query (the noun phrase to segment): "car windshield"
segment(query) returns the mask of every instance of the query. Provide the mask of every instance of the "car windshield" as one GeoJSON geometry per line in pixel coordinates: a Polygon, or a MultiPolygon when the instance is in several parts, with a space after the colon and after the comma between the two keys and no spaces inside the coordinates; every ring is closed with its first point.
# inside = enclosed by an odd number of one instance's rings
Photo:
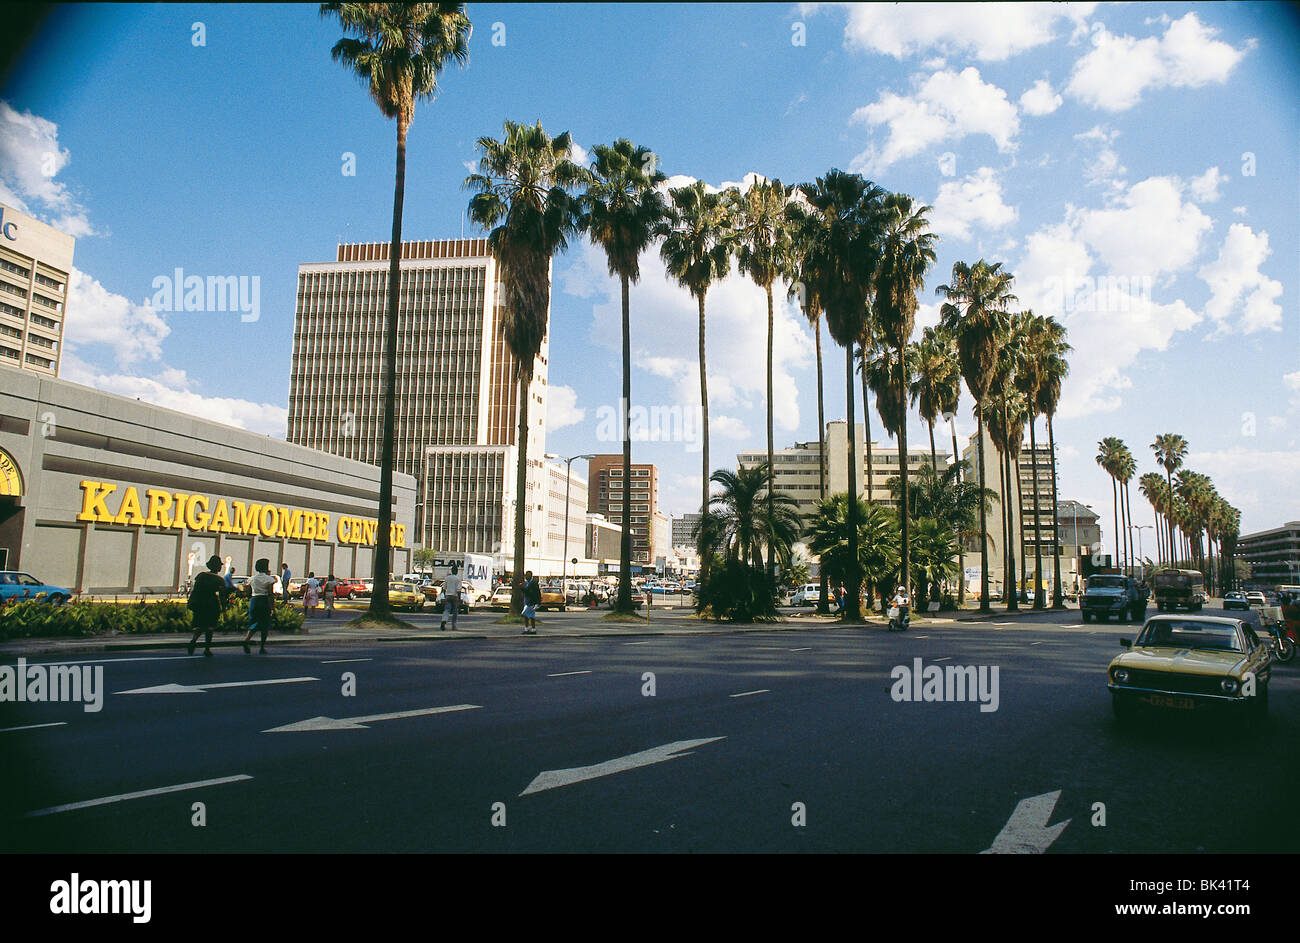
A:
{"type": "Polygon", "coordinates": [[[392,582],[389,587],[390,591],[405,592],[414,592],[414,587],[410,584],[398,582],[392,582]]]}
{"type": "Polygon", "coordinates": [[[1234,626],[1193,620],[1153,620],[1146,627],[1136,643],[1140,647],[1165,647],[1236,652],[1243,652],[1238,633],[1234,626]]]}
{"type": "Polygon", "coordinates": [[[1122,589],[1125,585],[1125,578],[1116,576],[1100,576],[1089,579],[1087,583],[1087,589],[1108,588],[1117,588],[1122,589]]]}

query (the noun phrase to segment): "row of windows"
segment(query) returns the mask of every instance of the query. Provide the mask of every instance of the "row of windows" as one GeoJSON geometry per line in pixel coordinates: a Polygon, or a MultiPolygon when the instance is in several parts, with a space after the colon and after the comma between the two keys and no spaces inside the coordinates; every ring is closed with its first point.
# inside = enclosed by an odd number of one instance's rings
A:
{"type": "Polygon", "coordinates": [[[48,328],[57,330],[60,322],[32,312],[31,321],[34,323],[48,328]]]}
{"type": "Polygon", "coordinates": [[[0,288],[25,299],[28,295],[27,290],[0,278],[0,288]]]}
{"type": "Polygon", "coordinates": [[[35,279],[37,283],[49,288],[60,291],[63,291],[63,283],[55,279],[50,278],[38,272],[36,272],[35,279]]]}
{"type": "Polygon", "coordinates": [[[0,270],[11,272],[25,278],[30,278],[30,270],[16,264],[5,259],[0,259],[0,270]]]}

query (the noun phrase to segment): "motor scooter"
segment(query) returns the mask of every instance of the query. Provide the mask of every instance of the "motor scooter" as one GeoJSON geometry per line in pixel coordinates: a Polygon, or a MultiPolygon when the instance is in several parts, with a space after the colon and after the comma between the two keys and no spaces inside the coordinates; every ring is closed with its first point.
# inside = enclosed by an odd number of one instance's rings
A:
{"type": "Polygon", "coordinates": [[[906,631],[910,625],[910,606],[906,605],[891,607],[888,631],[906,631]]]}

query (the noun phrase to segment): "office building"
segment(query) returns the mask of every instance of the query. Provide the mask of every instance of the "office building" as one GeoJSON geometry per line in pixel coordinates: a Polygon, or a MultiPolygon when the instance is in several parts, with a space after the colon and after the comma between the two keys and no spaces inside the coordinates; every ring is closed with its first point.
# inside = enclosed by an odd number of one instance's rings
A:
{"type": "MultiPolygon", "coordinates": [[[[504,340],[498,267],[484,239],[403,242],[401,265],[402,299],[398,314],[395,419],[395,472],[417,478],[417,541],[436,551],[494,554],[498,561],[511,556],[516,505],[526,513],[526,555],[531,558],[545,555],[547,473],[544,467],[548,343],[544,339],[530,387],[527,493],[519,503],[515,494],[518,391],[514,359],[504,340]]],[[[389,243],[339,244],[335,261],[300,264],[289,398],[288,441],[370,464],[381,462],[385,325],[389,243]]]]}
{"type": "MultiPolygon", "coordinates": [[[[657,469],[654,464],[631,464],[631,504],[628,510],[631,539],[631,564],[642,567],[653,566],[656,554],[655,539],[655,519],[658,512],[658,488],[657,469]]],[[[624,513],[623,502],[623,457],[621,453],[594,455],[588,462],[588,512],[601,514],[608,520],[621,525],[624,513]]]]}
{"type": "Polygon", "coordinates": [[[0,363],[50,377],[59,375],[69,283],[72,267],[75,239],[5,204],[0,204],[0,363]]]}
{"type": "Polygon", "coordinates": [[[1300,521],[1292,521],[1271,529],[1240,536],[1237,542],[1236,556],[1251,565],[1251,579],[1253,583],[1274,587],[1286,585],[1300,586],[1300,521]]]}
{"type": "Polygon", "coordinates": [[[687,513],[672,518],[672,526],[671,543],[674,548],[683,547],[694,547],[696,543],[697,530],[702,517],[701,513],[687,513]]]}

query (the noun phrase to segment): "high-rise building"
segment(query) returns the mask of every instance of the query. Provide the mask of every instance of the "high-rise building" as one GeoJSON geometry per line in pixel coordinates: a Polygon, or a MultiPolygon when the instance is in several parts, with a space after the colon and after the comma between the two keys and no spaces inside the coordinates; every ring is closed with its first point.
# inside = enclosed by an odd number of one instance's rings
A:
{"type": "Polygon", "coordinates": [[[60,367],[67,299],[75,242],[73,238],[5,204],[0,204],[0,362],[51,377],[56,377],[60,367]]]}
{"type": "Polygon", "coordinates": [[[1250,564],[1252,581],[1274,587],[1282,585],[1300,585],[1300,521],[1292,521],[1267,530],[1240,536],[1237,543],[1237,556],[1250,564]]]}
{"type": "MultiPolygon", "coordinates": [[[[423,546],[440,551],[490,553],[509,559],[513,545],[518,395],[515,361],[504,340],[498,267],[484,239],[403,242],[400,267],[402,296],[398,314],[395,413],[395,471],[417,479],[416,529],[423,546]]],[[[288,441],[375,465],[381,462],[383,410],[384,345],[389,243],[339,244],[335,261],[300,264],[289,398],[288,441]]],[[[544,554],[546,474],[544,464],[548,343],[544,338],[530,388],[527,492],[524,502],[527,557],[544,554]]]]}
{"type": "MultiPolygon", "coordinates": [[[[566,463],[547,462],[545,466],[547,486],[545,504],[546,512],[546,540],[542,555],[547,558],[560,561],[586,558],[586,541],[585,532],[588,502],[588,483],[566,463]],[[566,540],[566,501],[567,505],[567,545],[566,540]]],[[[573,572],[573,563],[568,568],[561,567],[561,572],[573,572]]]]}
{"type": "Polygon", "coordinates": [[[683,514],[672,519],[672,533],[671,542],[673,547],[695,547],[697,532],[702,516],[699,512],[683,514]]]}
{"type": "MultiPolygon", "coordinates": [[[[654,522],[657,511],[658,491],[657,468],[652,464],[631,464],[631,496],[629,528],[632,542],[630,559],[633,564],[640,566],[652,566],[656,555],[654,522]]],[[[588,511],[604,515],[608,520],[621,525],[623,518],[623,454],[599,454],[588,460],[588,511]]]]}

